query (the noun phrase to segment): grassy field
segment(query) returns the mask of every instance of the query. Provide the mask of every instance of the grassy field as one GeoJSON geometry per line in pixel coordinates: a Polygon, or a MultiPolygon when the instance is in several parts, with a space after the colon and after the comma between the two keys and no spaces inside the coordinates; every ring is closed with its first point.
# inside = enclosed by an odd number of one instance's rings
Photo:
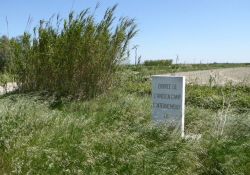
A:
{"type": "Polygon", "coordinates": [[[29,93],[13,93],[0,96],[0,174],[150,174],[176,174],[180,175],[197,174],[207,175],[214,174],[249,174],[250,168],[250,87],[244,86],[209,86],[187,85],[186,100],[186,116],[185,130],[186,134],[201,134],[201,138],[197,140],[180,138],[177,131],[171,130],[164,126],[157,127],[151,121],[151,88],[150,71],[136,70],[127,69],[118,73],[109,91],[93,99],[86,101],[72,100],[70,96],[61,98],[54,94],[49,94],[45,91],[29,93]]]}
{"type": "Polygon", "coordinates": [[[131,65],[127,66],[127,68],[134,71],[138,71],[149,74],[154,74],[165,73],[184,72],[192,71],[205,70],[218,69],[225,68],[229,68],[246,67],[250,67],[250,63],[210,63],[208,64],[172,64],[168,66],[154,66],[136,65],[138,66],[131,65]]]}
{"type": "Polygon", "coordinates": [[[132,174],[159,175],[163,174],[172,175],[222,175],[226,174],[249,175],[250,169],[250,88],[248,85],[227,83],[223,87],[211,82],[206,85],[187,84],[186,89],[185,135],[190,136],[201,136],[199,140],[191,137],[180,137],[180,132],[176,129],[154,124],[151,118],[152,107],[151,92],[151,75],[156,74],[235,67],[246,67],[250,64],[171,64],[172,60],[147,61],[147,65],[128,66],[123,64],[129,56],[129,41],[139,32],[134,18],[122,17],[116,17],[115,12],[117,4],[105,11],[102,18],[95,16],[95,10],[86,9],[78,13],[70,12],[67,18],[63,19],[59,15],[46,20],[41,20],[32,33],[24,32],[22,36],[17,38],[4,37],[6,42],[2,42],[2,60],[0,78],[0,98],[0,175],[11,174],[75,174],[79,175],[92,174],[132,174]],[[18,92],[4,93],[9,90],[8,84],[14,88],[18,85],[18,92]]]}

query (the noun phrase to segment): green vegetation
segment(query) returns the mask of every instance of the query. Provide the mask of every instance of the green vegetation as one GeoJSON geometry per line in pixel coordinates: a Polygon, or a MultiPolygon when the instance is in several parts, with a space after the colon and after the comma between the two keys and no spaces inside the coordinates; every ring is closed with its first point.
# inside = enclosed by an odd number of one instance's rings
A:
{"type": "Polygon", "coordinates": [[[25,91],[44,90],[51,92],[55,92],[61,95],[72,95],[78,98],[92,98],[96,95],[106,91],[111,85],[113,75],[116,70],[125,57],[127,50],[127,45],[136,33],[136,26],[133,19],[121,18],[114,29],[114,13],[116,6],[113,7],[107,10],[103,18],[100,22],[96,22],[95,17],[86,10],[77,15],[70,13],[68,19],[63,21],[63,27],[61,24],[61,20],[58,16],[56,22],[56,28],[51,18],[48,22],[41,20],[38,28],[34,30],[34,35],[26,34],[25,32],[19,43],[15,42],[12,43],[13,55],[11,62],[11,73],[15,75],[17,83],[21,85],[21,89],[25,91]]]}
{"type": "Polygon", "coordinates": [[[144,65],[147,66],[170,66],[172,64],[172,60],[146,60],[145,62],[144,60],[144,65]]]}
{"type": "Polygon", "coordinates": [[[0,86],[4,86],[8,83],[6,82],[13,82],[13,75],[6,73],[0,73],[0,86]]]}
{"type": "Polygon", "coordinates": [[[4,72],[5,68],[6,69],[8,61],[9,60],[11,55],[11,51],[9,42],[10,42],[7,36],[3,36],[1,37],[0,38],[0,73],[4,72]]]}
{"type": "Polygon", "coordinates": [[[185,126],[186,134],[201,134],[202,136],[199,140],[185,139],[179,137],[178,133],[163,126],[157,127],[151,121],[151,81],[146,77],[138,78],[137,74],[129,70],[118,72],[114,83],[110,90],[89,101],[71,101],[70,97],[58,98],[54,96],[49,96],[43,91],[34,93],[18,94],[8,94],[0,97],[0,174],[110,174],[241,174],[248,174],[250,165],[250,154],[249,150],[250,144],[250,97],[250,88],[243,86],[233,86],[229,85],[224,87],[195,86],[187,85],[186,108],[186,121],[185,126]]]}
{"type": "Polygon", "coordinates": [[[52,21],[46,22],[42,21],[35,31],[34,37],[26,33],[20,38],[8,40],[8,46],[0,52],[10,48],[10,52],[0,55],[1,66],[4,73],[0,73],[0,85],[4,85],[14,77],[22,91],[6,94],[0,96],[0,174],[136,174],[154,174],[183,175],[190,174],[194,175],[249,174],[250,170],[250,87],[239,85],[218,86],[210,84],[210,86],[187,85],[186,94],[186,112],[185,129],[186,135],[201,135],[200,139],[181,138],[177,130],[154,124],[151,119],[151,82],[150,75],[170,72],[228,67],[250,66],[246,64],[174,65],[167,61],[154,61],[145,63],[149,65],[125,66],[119,65],[126,56],[126,51],[129,40],[135,35],[136,31],[134,20],[123,18],[116,28],[112,29],[114,7],[107,10],[103,19],[98,24],[92,15],[86,10],[78,15],[70,14],[68,19],[63,21],[63,26],[59,25],[61,20],[57,18],[55,29],[52,21]]]}
{"type": "MultiPolygon", "coordinates": [[[[144,74],[150,75],[155,74],[165,73],[184,72],[191,71],[206,70],[215,69],[226,68],[245,67],[249,67],[250,65],[250,63],[218,63],[200,64],[172,64],[166,65],[162,64],[158,64],[158,63],[157,59],[156,61],[152,61],[152,64],[155,64],[155,66],[146,65],[148,66],[142,65],[133,66],[135,65],[129,65],[125,68],[127,68],[134,71],[138,71],[144,74]]],[[[161,60],[158,61],[161,62],[161,60]]]]}
{"type": "Polygon", "coordinates": [[[250,97],[249,93],[250,91],[250,87],[246,86],[233,86],[229,84],[224,87],[220,87],[216,86],[212,87],[206,86],[193,85],[189,85],[187,88],[186,99],[188,104],[207,109],[216,110],[218,110],[224,108],[234,108],[235,112],[240,112],[238,113],[247,112],[250,110],[250,97]]]}

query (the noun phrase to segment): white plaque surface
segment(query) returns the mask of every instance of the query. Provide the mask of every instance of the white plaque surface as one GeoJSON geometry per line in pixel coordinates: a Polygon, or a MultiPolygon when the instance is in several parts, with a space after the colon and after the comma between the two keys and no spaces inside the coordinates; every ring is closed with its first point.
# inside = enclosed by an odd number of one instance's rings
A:
{"type": "Polygon", "coordinates": [[[152,89],[153,109],[152,113],[153,119],[154,121],[159,122],[165,122],[171,124],[169,125],[174,125],[181,128],[182,135],[184,136],[184,120],[185,98],[185,77],[183,76],[175,76],[157,75],[153,75],[152,78],[152,89]]]}

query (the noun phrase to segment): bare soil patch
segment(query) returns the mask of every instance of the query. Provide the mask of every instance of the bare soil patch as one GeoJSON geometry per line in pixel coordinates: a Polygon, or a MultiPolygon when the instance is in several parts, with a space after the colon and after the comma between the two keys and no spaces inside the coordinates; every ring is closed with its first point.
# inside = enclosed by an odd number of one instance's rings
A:
{"type": "Polygon", "coordinates": [[[180,72],[172,74],[170,75],[175,75],[186,76],[186,79],[187,83],[199,84],[203,85],[205,84],[209,84],[224,85],[228,83],[236,84],[249,85],[250,85],[250,67],[239,67],[237,68],[232,68],[218,69],[206,70],[200,71],[184,72],[180,72]]]}

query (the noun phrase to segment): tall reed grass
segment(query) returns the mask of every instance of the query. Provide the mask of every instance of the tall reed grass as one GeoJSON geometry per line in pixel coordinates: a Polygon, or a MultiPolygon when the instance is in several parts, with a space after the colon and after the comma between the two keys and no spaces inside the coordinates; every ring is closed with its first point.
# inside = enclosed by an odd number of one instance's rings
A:
{"type": "Polygon", "coordinates": [[[48,21],[41,20],[39,26],[34,29],[34,34],[24,33],[20,43],[13,43],[12,73],[16,74],[16,80],[23,91],[44,90],[51,92],[56,92],[62,95],[71,95],[83,98],[91,98],[98,94],[107,90],[112,83],[112,77],[122,61],[126,56],[129,41],[134,37],[137,32],[134,19],[120,18],[115,28],[113,28],[116,22],[114,15],[117,5],[107,9],[102,20],[98,22],[88,9],[76,14],[72,12],[68,15],[68,19],[62,20],[58,15],[54,23],[52,18],[48,21]]]}

